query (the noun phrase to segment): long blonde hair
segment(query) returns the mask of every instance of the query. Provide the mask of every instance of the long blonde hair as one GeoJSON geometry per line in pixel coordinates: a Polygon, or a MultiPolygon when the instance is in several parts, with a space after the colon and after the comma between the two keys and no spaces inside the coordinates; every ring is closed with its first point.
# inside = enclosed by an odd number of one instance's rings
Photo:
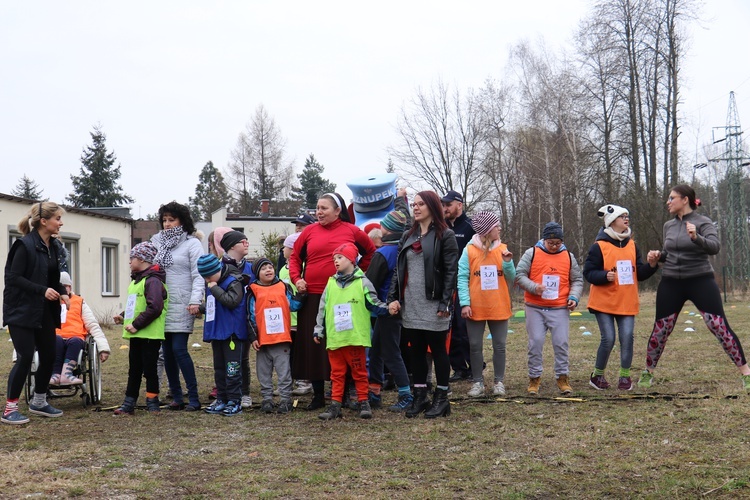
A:
{"type": "Polygon", "coordinates": [[[25,236],[30,232],[32,228],[37,229],[41,223],[41,218],[50,219],[60,212],[64,213],[64,209],[56,203],[47,201],[41,201],[43,202],[34,203],[29,211],[18,223],[17,227],[20,233],[25,236]]]}
{"type": "MultiPolygon", "coordinates": [[[[483,259],[486,258],[491,248],[493,240],[490,236],[490,232],[485,235],[480,237],[482,245],[483,255],[483,259]]],[[[501,243],[501,239],[499,237],[497,240],[499,245],[501,243]]]]}

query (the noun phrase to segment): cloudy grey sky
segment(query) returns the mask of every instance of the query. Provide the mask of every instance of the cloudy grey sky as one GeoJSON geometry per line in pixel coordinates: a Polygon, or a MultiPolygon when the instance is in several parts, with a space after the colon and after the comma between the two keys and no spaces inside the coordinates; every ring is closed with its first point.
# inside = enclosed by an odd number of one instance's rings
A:
{"type": "MultiPolygon", "coordinates": [[[[383,172],[388,158],[386,147],[397,142],[394,126],[400,107],[420,86],[427,87],[439,78],[462,89],[481,86],[487,78],[501,79],[510,46],[520,40],[543,37],[550,46],[565,46],[590,3],[586,0],[478,1],[384,1],[380,2],[140,1],[119,2],[42,0],[33,2],[3,2],[0,11],[0,192],[9,193],[24,173],[37,182],[49,198],[60,202],[71,190],[70,174],[79,174],[81,152],[95,123],[101,125],[122,166],[122,187],[134,199],[133,216],[154,213],[160,204],[174,199],[185,202],[194,192],[201,168],[209,160],[223,170],[239,135],[259,104],[264,105],[287,139],[287,152],[299,169],[310,152],[326,167],[325,175],[341,187],[352,177],[383,172]]],[[[710,141],[711,127],[725,124],[729,90],[736,90],[740,116],[750,116],[750,68],[746,63],[742,34],[750,17],[750,3],[742,0],[713,0],[704,7],[702,27],[694,29],[691,54],[684,67],[685,89],[683,111],[690,127],[683,131],[682,146],[690,149],[710,141]]]]}

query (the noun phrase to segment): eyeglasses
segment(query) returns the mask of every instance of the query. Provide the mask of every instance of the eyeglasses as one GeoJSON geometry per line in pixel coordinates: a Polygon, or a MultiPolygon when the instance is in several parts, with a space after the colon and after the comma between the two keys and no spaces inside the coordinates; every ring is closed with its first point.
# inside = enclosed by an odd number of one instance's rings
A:
{"type": "Polygon", "coordinates": [[[549,240],[545,240],[545,244],[552,247],[560,247],[563,243],[563,242],[559,240],[555,241],[549,240]]]}
{"type": "Polygon", "coordinates": [[[421,201],[422,202],[415,202],[410,204],[411,209],[412,208],[421,207],[425,206],[425,202],[421,201]]]}
{"type": "Polygon", "coordinates": [[[669,196],[668,199],[669,202],[671,202],[676,199],[681,199],[684,197],[680,196],[669,196]]]}
{"type": "Polygon", "coordinates": [[[631,217],[627,214],[623,214],[617,217],[624,220],[629,220],[630,218],[631,217]]]}

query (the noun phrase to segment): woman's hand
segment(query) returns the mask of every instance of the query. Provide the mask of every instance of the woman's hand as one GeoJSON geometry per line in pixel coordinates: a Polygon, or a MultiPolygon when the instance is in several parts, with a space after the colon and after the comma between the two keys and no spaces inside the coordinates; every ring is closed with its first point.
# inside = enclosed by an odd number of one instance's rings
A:
{"type": "Polygon", "coordinates": [[[657,250],[652,250],[648,252],[647,256],[647,260],[648,262],[651,267],[656,267],[661,257],[661,251],[657,250]]]}
{"type": "Polygon", "coordinates": [[[200,306],[197,304],[190,304],[187,308],[188,312],[192,315],[198,315],[200,311],[200,306]]]}
{"type": "Polygon", "coordinates": [[[686,228],[687,232],[691,239],[691,240],[695,240],[697,236],[695,223],[694,224],[690,222],[686,222],[686,228]]]}
{"type": "Polygon", "coordinates": [[[464,318],[471,318],[472,316],[472,311],[470,306],[464,306],[461,311],[461,317],[464,318]]]}
{"type": "Polygon", "coordinates": [[[394,301],[389,304],[388,305],[389,312],[391,315],[395,315],[399,313],[401,308],[400,302],[398,301],[394,301]]]}
{"type": "Polygon", "coordinates": [[[447,311],[439,311],[438,310],[437,315],[442,318],[449,317],[450,315],[450,311],[446,310],[447,311]]]}
{"type": "Polygon", "coordinates": [[[54,301],[59,300],[61,296],[60,295],[57,291],[52,288],[47,288],[44,295],[47,300],[54,301]]]}
{"type": "Polygon", "coordinates": [[[108,352],[103,351],[99,353],[99,358],[101,362],[106,362],[109,357],[110,353],[108,352]]]}
{"type": "Polygon", "coordinates": [[[306,293],[307,291],[306,281],[303,279],[301,279],[296,282],[295,281],[295,286],[300,293],[306,293]]]}

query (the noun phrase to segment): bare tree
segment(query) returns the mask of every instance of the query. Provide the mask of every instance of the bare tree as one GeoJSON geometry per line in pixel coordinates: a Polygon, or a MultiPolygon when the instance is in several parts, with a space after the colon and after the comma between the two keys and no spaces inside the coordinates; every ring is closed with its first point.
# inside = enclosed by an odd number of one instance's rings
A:
{"type": "Polygon", "coordinates": [[[466,209],[470,210],[473,205],[482,201],[486,194],[486,184],[481,181],[481,166],[484,156],[484,137],[477,103],[471,91],[464,98],[458,90],[450,92],[448,86],[439,81],[430,90],[418,89],[416,95],[402,108],[397,127],[401,141],[398,146],[390,148],[389,152],[395,163],[400,165],[406,179],[418,185],[424,183],[441,194],[449,190],[456,190],[464,195],[466,209]]]}

